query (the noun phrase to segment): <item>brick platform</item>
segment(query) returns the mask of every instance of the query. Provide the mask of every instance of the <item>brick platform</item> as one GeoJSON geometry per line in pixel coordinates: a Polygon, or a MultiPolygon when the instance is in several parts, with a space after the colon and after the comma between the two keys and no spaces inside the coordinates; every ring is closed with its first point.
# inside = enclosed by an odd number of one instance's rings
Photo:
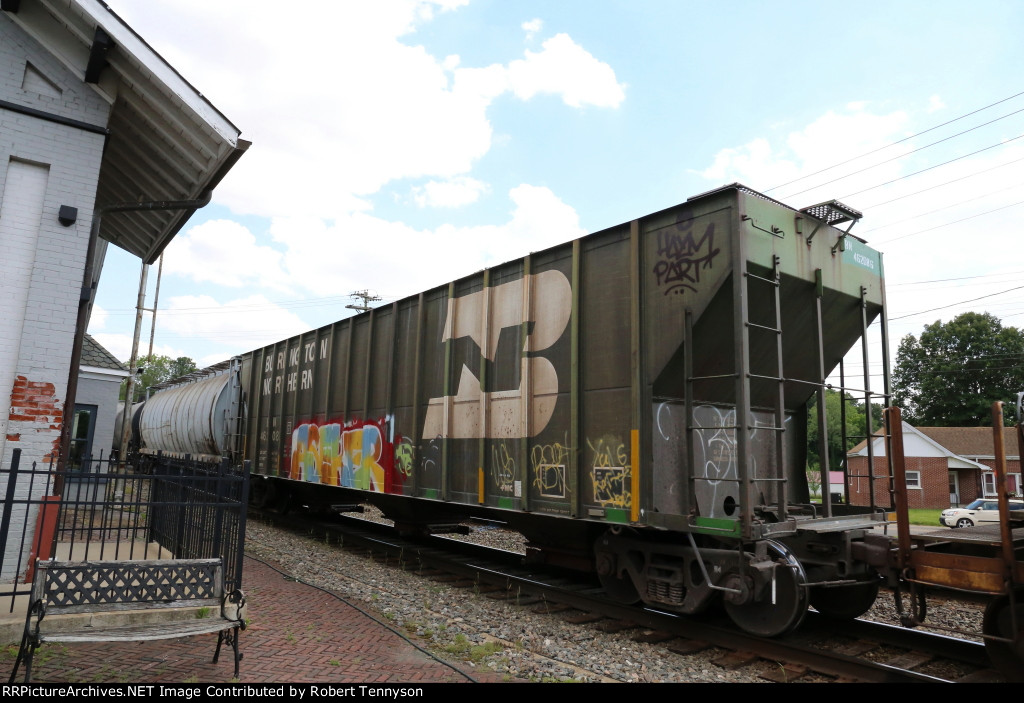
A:
{"type": "MultiPolygon", "coordinates": [[[[241,683],[310,682],[406,683],[415,684],[468,682],[472,679],[484,682],[500,682],[500,675],[475,673],[468,664],[440,662],[383,625],[332,595],[290,579],[257,560],[246,558],[243,585],[248,601],[250,625],[240,638],[243,657],[240,674],[241,683]]],[[[38,650],[33,669],[34,683],[184,683],[191,682],[214,683],[230,682],[233,671],[231,652],[222,650],[218,665],[211,662],[216,643],[216,635],[140,643],[47,645],[38,650]]],[[[14,655],[8,652],[6,677],[13,666],[14,655]]]]}

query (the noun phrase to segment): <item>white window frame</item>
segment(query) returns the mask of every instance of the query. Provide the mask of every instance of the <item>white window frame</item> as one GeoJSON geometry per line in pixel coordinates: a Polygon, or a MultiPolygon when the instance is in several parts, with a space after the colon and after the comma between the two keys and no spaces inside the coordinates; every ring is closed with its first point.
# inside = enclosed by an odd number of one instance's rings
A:
{"type": "MultiPolygon", "coordinates": [[[[993,498],[997,497],[995,472],[990,470],[982,473],[982,498],[993,498]],[[991,483],[991,488],[988,484],[991,483]]],[[[1008,476],[1014,476],[1018,492],[1021,492],[1021,474],[1017,473],[1012,473],[1008,476]]]]}
{"type": "Polygon", "coordinates": [[[995,473],[992,471],[982,472],[982,498],[995,497],[996,495],[996,486],[995,473]]]}
{"type": "Polygon", "coordinates": [[[922,490],[923,488],[921,484],[921,471],[905,471],[906,487],[908,489],[922,490]],[[913,484],[912,481],[912,475],[913,477],[913,484]]]}

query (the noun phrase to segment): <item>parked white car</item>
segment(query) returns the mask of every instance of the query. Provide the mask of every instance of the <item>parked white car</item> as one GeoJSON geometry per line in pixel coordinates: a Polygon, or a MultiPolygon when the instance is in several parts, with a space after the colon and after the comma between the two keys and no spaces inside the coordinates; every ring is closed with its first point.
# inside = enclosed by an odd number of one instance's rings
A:
{"type": "MultiPolygon", "coordinates": [[[[999,522],[998,499],[978,499],[962,508],[952,508],[942,511],[940,518],[940,523],[951,528],[973,526],[977,524],[999,522]]],[[[1009,503],[1009,510],[1024,510],[1024,502],[1012,499],[1009,503]]]]}

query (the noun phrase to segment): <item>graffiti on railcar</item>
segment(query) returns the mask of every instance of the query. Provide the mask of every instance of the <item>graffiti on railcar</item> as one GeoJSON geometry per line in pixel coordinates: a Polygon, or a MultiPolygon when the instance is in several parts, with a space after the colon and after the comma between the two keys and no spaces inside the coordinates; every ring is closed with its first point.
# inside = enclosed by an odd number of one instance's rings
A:
{"type": "Polygon", "coordinates": [[[591,462],[591,475],[595,503],[603,507],[630,508],[632,500],[630,487],[632,471],[627,447],[618,436],[606,435],[593,440],[587,439],[587,445],[592,455],[591,462]]]}
{"type": "MultiPolygon", "coordinates": [[[[387,417],[377,420],[351,422],[345,425],[339,422],[317,423],[303,423],[294,427],[291,438],[291,457],[289,478],[311,482],[386,493],[400,493],[407,474],[395,467],[395,441],[389,437],[390,422],[387,417]]],[[[400,445],[403,438],[397,440],[400,445]]]]}
{"type": "Polygon", "coordinates": [[[541,498],[564,499],[567,493],[566,464],[542,464],[535,465],[533,483],[541,498]]]}
{"type": "MultiPolygon", "coordinates": [[[[697,502],[701,514],[711,517],[733,517],[740,500],[738,463],[737,416],[735,408],[703,405],[693,408],[694,433],[694,472],[697,502]]],[[[748,476],[757,481],[764,469],[770,475],[773,469],[774,435],[759,428],[775,425],[772,414],[764,411],[751,411],[748,421],[747,448],[745,453],[748,476]]],[[[777,488],[773,483],[760,483],[756,486],[761,499],[774,496],[777,488]]]]}
{"type": "Polygon", "coordinates": [[[409,438],[403,437],[395,443],[394,457],[395,467],[396,471],[402,475],[405,480],[412,476],[415,459],[416,449],[409,438]]]}
{"type": "Polygon", "coordinates": [[[570,450],[567,439],[563,442],[556,442],[544,445],[534,445],[531,449],[531,467],[533,474],[533,486],[541,497],[560,499],[565,498],[567,494],[566,468],[569,464],[570,450]]]}
{"type": "Polygon", "coordinates": [[[515,494],[517,467],[513,453],[504,441],[497,441],[492,446],[491,474],[495,490],[500,493],[511,495],[515,494]]]}
{"type": "Polygon", "coordinates": [[[442,438],[438,435],[428,441],[421,448],[421,455],[420,462],[422,474],[427,481],[440,481],[439,474],[441,464],[442,448],[442,438]],[[437,472],[438,476],[431,476],[437,472]]]}
{"type": "Polygon", "coordinates": [[[659,286],[666,286],[664,295],[684,293],[688,290],[696,293],[700,280],[701,269],[712,269],[714,258],[722,251],[714,246],[715,223],[709,223],[700,238],[696,238],[693,229],[695,220],[685,212],[680,214],[673,231],[669,226],[657,232],[657,253],[658,259],[652,268],[659,286]]]}

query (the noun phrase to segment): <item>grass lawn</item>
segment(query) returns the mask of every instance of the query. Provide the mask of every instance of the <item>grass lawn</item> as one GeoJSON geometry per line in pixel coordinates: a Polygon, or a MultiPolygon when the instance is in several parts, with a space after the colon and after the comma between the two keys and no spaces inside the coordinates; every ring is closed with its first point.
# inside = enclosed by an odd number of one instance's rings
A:
{"type": "Polygon", "coordinates": [[[939,520],[939,516],[943,509],[909,509],[909,520],[911,524],[937,527],[941,527],[939,520]]]}

